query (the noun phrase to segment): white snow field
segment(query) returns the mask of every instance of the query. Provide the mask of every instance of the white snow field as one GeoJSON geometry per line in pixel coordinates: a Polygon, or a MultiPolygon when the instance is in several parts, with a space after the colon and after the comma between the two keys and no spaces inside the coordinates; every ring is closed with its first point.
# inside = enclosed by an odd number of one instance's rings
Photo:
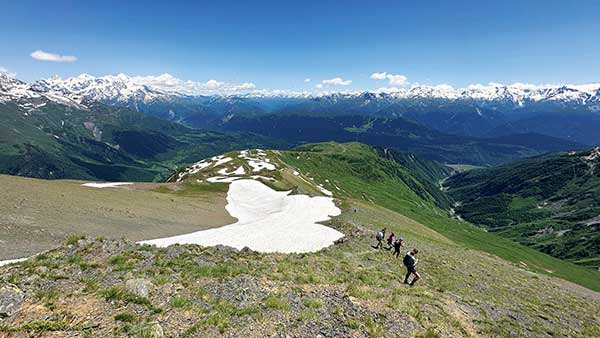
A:
{"type": "Polygon", "coordinates": [[[107,188],[133,184],[129,182],[109,182],[103,183],[89,182],[91,183],[86,183],[82,184],[83,186],[97,188],[107,188]]]}
{"type": "Polygon", "coordinates": [[[15,263],[24,261],[28,259],[28,257],[24,258],[20,258],[16,259],[4,260],[0,261],[0,266],[2,266],[15,263]]]}
{"type": "Polygon", "coordinates": [[[240,249],[247,247],[255,251],[264,252],[297,253],[317,251],[332,244],[336,240],[344,236],[341,232],[317,223],[329,220],[331,216],[337,216],[342,212],[334,203],[332,198],[326,197],[311,197],[307,195],[289,195],[290,192],[278,192],[258,181],[246,179],[234,180],[230,185],[227,197],[228,202],[226,209],[232,216],[238,219],[236,223],[219,228],[199,231],[193,233],[139,242],[164,247],[174,244],[196,244],[204,246],[226,245],[240,249]]]}

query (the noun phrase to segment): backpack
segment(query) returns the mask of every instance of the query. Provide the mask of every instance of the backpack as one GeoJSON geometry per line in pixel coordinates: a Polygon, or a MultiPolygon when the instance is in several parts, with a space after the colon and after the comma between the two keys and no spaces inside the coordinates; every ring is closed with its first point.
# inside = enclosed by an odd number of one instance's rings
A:
{"type": "Polygon", "coordinates": [[[384,233],[381,231],[379,231],[376,235],[376,239],[379,240],[383,240],[384,236],[384,233]]]}
{"type": "Polygon", "coordinates": [[[414,266],[415,261],[413,257],[413,256],[408,253],[404,256],[403,263],[406,267],[410,267],[414,266]]]}

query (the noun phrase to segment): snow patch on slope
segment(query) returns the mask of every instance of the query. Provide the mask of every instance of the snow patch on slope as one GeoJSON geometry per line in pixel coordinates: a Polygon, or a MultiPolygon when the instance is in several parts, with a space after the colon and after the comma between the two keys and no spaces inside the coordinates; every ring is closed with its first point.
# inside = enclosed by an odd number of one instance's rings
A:
{"type": "Polygon", "coordinates": [[[102,183],[92,182],[88,182],[90,183],[85,183],[81,185],[83,186],[97,188],[108,188],[117,187],[125,185],[129,185],[133,183],[127,182],[108,182],[102,183]]]}
{"type": "Polygon", "coordinates": [[[239,222],[219,228],[205,230],[183,235],[144,241],[140,243],[156,245],[162,247],[174,244],[196,244],[204,246],[226,245],[239,249],[246,247],[261,252],[280,252],[284,253],[305,252],[314,252],[330,245],[339,238],[344,237],[342,233],[323,225],[316,223],[329,220],[331,216],[337,216],[342,212],[336,207],[332,199],[328,197],[310,197],[306,195],[289,195],[290,192],[278,192],[257,181],[244,179],[233,181],[230,185],[227,198],[228,204],[225,209],[239,222]]]}

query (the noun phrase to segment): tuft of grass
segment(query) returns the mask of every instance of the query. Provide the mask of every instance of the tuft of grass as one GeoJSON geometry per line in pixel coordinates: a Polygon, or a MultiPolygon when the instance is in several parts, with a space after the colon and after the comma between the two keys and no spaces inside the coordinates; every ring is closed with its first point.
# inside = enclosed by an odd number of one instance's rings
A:
{"type": "Polygon", "coordinates": [[[84,286],[83,292],[86,293],[91,293],[96,291],[99,289],[99,285],[98,281],[92,278],[82,278],[81,282],[85,285],[84,286]]]}
{"type": "Polygon", "coordinates": [[[360,287],[355,284],[351,284],[347,287],[346,291],[348,294],[356,298],[363,299],[368,299],[372,298],[372,294],[371,290],[367,287],[360,287]]]}
{"type": "Polygon", "coordinates": [[[54,290],[39,290],[34,293],[34,298],[38,301],[43,303],[48,309],[53,310],[56,308],[56,301],[58,300],[59,296],[60,295],[58,291],[54,290]]]}
{"type": "Polygon", "coordinates": [[[108,263],[114,266],[114,270],[119,271],[123,271],[132,270],[134,267],[133,263],[129,262],[129,258],[123,255],[116,255],[109,258],[108,263]]]}
{"type": "Polygon", "coordinates": [[[43,253],[36,255],[35,258],[37,261],[41,261],[46,260],[49,258],[47,254],[43,253]]]}
{"type": "Polygon", "coordinates": [[[316,320],[318,317],[318,313],[313,310],[304,310],[300,312],[298,319],[301,321],[307,321],[316,320]]]}
{"type": "Polygon", "coordinates": [[[373,318],[367,315],[364,319],[364,322],[366,330],[369,336],[373,338],[385,337],[385,332],[384,327],[373,320],[373,318]]]}
{"type": "Polygon", "coordinates": [[[67,260],[68,263],[73,264],[79,265],[80,269],[84,271],[86,270],[98,268],[100,266],[98,263],[94,262],[86,262],[83,258],[83,257],[77,254],[70,256],[67,260]]]}
{"type": "Polygon", "coordinates": [[[441,337],[434,329],[430,328],[428,328],[423,334],[418,336],[420,338],[441,338],[441,337]]]}
{"type": "Polygon", "coordinates": [[[263,303],[266,308],[275,309],[287,312],[290,308],[290,306],[280,295],[276,294],[271,294],[269,295],[263,299],[263,303]]]}
{"type": "MultiPolygon", "coordinates": [[[[63,320],[32,320],[34,321],[29,321],[17,326],[12,327],[3,325],[0,325],[0,332],[19,332],[24,331],[40,333],[44,332],[61,331],[65,330],[67,327],[67,323],[63,320]]],[[[35,334],[30,336],[36,336],[35,334]]]]}
{"type": "Polygon", "coordinates": [[[192,303],[190,299],[181,296],[177,296],[170,301],[171,306],[174,308],[184,309],[188,309],[192,307],[192,303]]]}
{"type": "Polygon", "coordinates": [[[230,278],[248,272],[247,268],[231,264],[201,265],[199,265],[192,261],[180,257],[178,258],[163,260],[158,260],[156,263],[157,267],[168,268],[184,273],[186,278],[197,279],[201,277],[216,278],[230,278]]]}
{"type": "Polygon", "coordinates": [[[347,326],[351,329],[356,330],[360,328],[360,322],[351,318],[349,318],[346,323],[347,326]]]}
{"type": "Polygon", "coordinates": [[[114,316],[114,319],[117,321],[126,322],[130,323],[135,321],[137,317],[133,314],[130,312],[120,312],[114,316]]]}
{"type": "Polygon", "coordinates": [[[222,335],[230,326],[232,317],[240,317],[255,314],[259,312],[259,307],[237,307],[232,305],[228,302],[221,300],[219,300],[211,306],[208,310],[206,310],[209,315],[208,317],[188,328],[182,335],[182,337],[194,337],[198,336],[197,332],[204,327],[211,326],[217,328],[222,335]]]}
{"type": "Polygon", "coordinates": [[[322,307],[323,306],[323,302],[320,299],[316,298],[307,298],[303,300],[303,304],[307,307],[309,308],[318,309],[322,307]]]}
{"type": "Polygon", "coordinates": [[[79,240],[85,239],[85,236],[81,235],[70,235],[67,239],[65,243],[67,245],[75,245],[77,244],[79,240]]]}
{"type": "Polygon", "coordinates": [[[148,298],[140,297],[120,287],[115,286],[104,290],[100,291],[100,295],[107,301],[122,301],[126,303],[132,303],[146,306],[149,310],[155,313],[159,313],[163,310],[153,305],[148,298]]]}

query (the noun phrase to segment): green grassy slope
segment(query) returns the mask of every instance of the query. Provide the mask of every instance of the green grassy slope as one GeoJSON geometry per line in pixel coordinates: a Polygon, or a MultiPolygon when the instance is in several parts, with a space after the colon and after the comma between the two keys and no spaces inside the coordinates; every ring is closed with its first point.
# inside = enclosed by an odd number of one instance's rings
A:
{"type": "MultiPolygon", "coordinates": [[[[524,263],[530,270],[560,277],[578,283],[594,290],[600,290],[600,272],[594,271],[563,261],[476,227],[468,223],[450,218],[448,212],[436,207],[434,198],[420,186],[407,178],[405,169],[396,163],[378,156],[375,150],[365,145],[354,143],[343,144],[333,143],[300,146],[293,151],[283,153],[282,157],[285,162],[300,169],[302,173],[309,173],[321,182],[327,179],[342,190],[337,192],[341,196],[360,199],[371,204],[382,206],[426,225],[455,242],[468,248],[487,252],[518,264],[524,263]]],[[[335,192],[335,187],[329,189],[335,192]]]]}
{"type": "MultiPolygon", "coordinates": [[[[600,335],[600,297],[598,293],[554,277],[536,272],[539,266],[555,264],[581,283],[597,289],[598,278],[591,273],[586,281],[577,271],[590,271],[552,258],[461,222],[451,220],[445,211],[436,207],[435,197],[428,194],[421,181],[412,176],[409,169],[392,160],[380,157],[376,149],[357,143],[342,144],[329,143],[305,146],[291,151],[265,151],[266,155],[279,169],[259,173],[278,180],[270,183],[276,188],[322,196],[319,184],[332,191],[343,213],[325,224],[347,235],[333,245],[316,253],[294,254],[263,254],[245,250],[237,251],[224,247],[205,248],[193,245],[160,248],[113,240],[72,237],[62,246],[24,262],[0,268],[0,288],[18,289],[25,297],[17,312],[0,321],[0,335],[67,336],[148,336],[160,330],[165,336],[200,337],[243,336],[250,337],[281,336],[400,337],[590,337],[600,335]],[[418,269],[424,278],[412,287],[403,284],[404,266],[389,251],[372,249],[374,233],[383,226],[405,238],[404,252],[413,247],[421,249],[418,269]],[[132,285],[148,285],[148,294],[139,295],[132,285]]],[[[178,193],[177,187],[185,185],[186,191],[210,193],[211,184],[195,181],[220,172],[219,166],[189,176],[184,182],[153,190],[168,197],[178,193]]],[[[245,164],[237,157],[224,165],[233,169],[245,164]]],[[[212,187],[221,193],[226,184],[218,183],[212,187]]]]}
{"type": "Polygon", "coordinates": [[[0,173],[43,178],[63,178],[96,179],[115,181],[124,180],[145,181],[162,180],[177,167],[199,158],[210,156],[234,149],[263,146],[276,147],[286,147],[285,143],[248,133],[222,133],[192,130],[175,123],[162,120],[129,110],[104,106],[99,104],[91,105],[89,110],[81,110],[48,102],[45,106],[29,111],[13,104],[0,104],[0,173]]]}
{"type": "Polygon", "coordinates": [[[462,217],[502,236],[515,240],[551,255],[589,267],[598,268],[600,261],[600,176],[598,149],[594,148],[578,152],[550,154],[497,167],[470,171],[450,177],[445,183],[448,188],[448,193],[462,204],[456,210],[462,217]]]}

